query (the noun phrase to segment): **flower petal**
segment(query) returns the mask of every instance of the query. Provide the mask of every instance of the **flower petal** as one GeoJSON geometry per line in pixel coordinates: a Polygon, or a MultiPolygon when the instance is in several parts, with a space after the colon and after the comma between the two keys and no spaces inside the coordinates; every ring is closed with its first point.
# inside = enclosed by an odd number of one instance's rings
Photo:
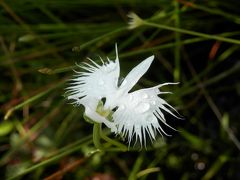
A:
{"type": "Polygon", "coordinates": [[[150,56],[130,71],[120,86],[120,89],[124,91],[125,93],[129,92],[138,81],[146,72],[149,68],[154,58],[154,56],[150,56]]]}
{"type": "Polygon", "coordinates": [[[139,141],[142,146],[143,143],[146,147],[146,133],[151,140],[155,140],[157,132],[165,135],[169,136],[163,129],[159,123],[159,120],[164,124],[172,129],[174,129],[167,124],[164,115],[162,111],[163,110],[177,117],[177,116],[170,111],[168,107],[176,111],[176,110],[157,95],[165,93],[158,89],[161,85],[150,88],[142,89],[128,94],[124,97],[122,97],[118,104],[118,108],[113,115],[113,120],[117,127],[117,132],[115,133],[121,134],[128,139],[129,144],[131,143],[133,136],[135,139],[135,141],[139,141]]]}
{"type": "Polygon", "coordinates": [[[118,81],[120,70],[118,54],[117,49],[117,44],[116,46],[116,57],[115,61],[108,60],[107,62],[101,62],[104,64],[100,65],[98,64],[93,61],[94,60],[88,59],[92,62],[90,63],[83,63],[77,67],[81,67],[79,68],[86,70],[82,72],[76,72],[76,77],[72,79],[72,81],[67,89],[67,93],[69,94],[68,99],[71,99],[76,100],[77,104],[81,104],[81,100],[83,97],[88,98],[95,98],[99,100],[104,97],[115,92],[117,90],[118,86],[118,81]]]}
{"type": "Polygon", "coordinates": [[[92,120],[98,123],[104,123],[107,127],[111,129],[112,132],[116,132],[117,128],[116,130],[116,125],[112,122],[108,120],[104,117],[100,115],[97,113],[95,107],[93,110],[91,104],[90,106],[86,104],[84,104],[85,110],[85,115],[88,117],[92,120]]]}

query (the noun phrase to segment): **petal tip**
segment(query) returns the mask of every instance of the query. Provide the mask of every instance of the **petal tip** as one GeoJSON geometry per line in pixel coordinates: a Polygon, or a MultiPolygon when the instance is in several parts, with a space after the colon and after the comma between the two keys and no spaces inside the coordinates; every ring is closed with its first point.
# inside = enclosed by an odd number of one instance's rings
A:
{"type": "Polygon", "coordinates": [[[154,59],[154,55],[151,56],[145,59],[142,63],[143,65],[144,63],[144,66],[148,67],[147,70],[152,63],[154,59]]]}
{"type": "Polygon", "coordinates": [[[145,60],[148,61],[152,63],[152,62],[154,59],[154,55],[153,55],[149,57],[145,60]]]}

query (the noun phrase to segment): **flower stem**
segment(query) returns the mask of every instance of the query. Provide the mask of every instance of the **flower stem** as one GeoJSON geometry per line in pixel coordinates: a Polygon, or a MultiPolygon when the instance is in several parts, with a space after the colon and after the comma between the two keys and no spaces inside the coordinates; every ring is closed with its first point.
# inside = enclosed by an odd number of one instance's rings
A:
{"type": "Polygon", "coordinates": [[[93,142],[96,148],[100,149],[101,150],[102,149],[100,141],[100,134],[101,124],[97,123],[94,123],[93,128],[93,142]]]}
{"type": "Polygon", "coordinates": [[[143,24],[149,26],[163,29],[172,31],[185,34],[201,37],[208,39],[212,39],[225,42],[236,44],[240,44],[240,40],[229,38],[224,37],[215,35],[207,34],[199,32],[183,29],[169,26],[166,25],[153,23],[154,22],[143,21],[143,24]]]}
{"type": "Polygon", "coordinates": [[[100,141],[101,141],[101,138],[112,145],[115,145],[116,146],[118,150],[123,151],[127,151],[127,147],[123,144],[108,137],[102,132],[102,128],[100,123],[94,123],[93,128],[93,142],[96,148],[102,150],[103,150],[103,147],[100,141]]]}
{"type": "Polygon", "coordinates": [[[109,142],[109,143],[118,147],[123,151],[127,151],[127,147],[123,144],[110,138],[103,133],[102,132],[100,128],[100,135],[102,139],[103,139],[107,142],[109,142]]]}

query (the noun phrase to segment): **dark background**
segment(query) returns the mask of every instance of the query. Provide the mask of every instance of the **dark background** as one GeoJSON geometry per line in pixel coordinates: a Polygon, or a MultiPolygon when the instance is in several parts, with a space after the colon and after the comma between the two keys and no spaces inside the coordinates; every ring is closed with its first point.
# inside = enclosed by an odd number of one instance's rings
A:
{"type": "MultiPolygon", "coordinates": [[[[162,0],[139,1],[81,0],[77,1],[57,0],[48,1],[44,0],[1,0],[0,5],[0,115],[1,119],[0,130],[1,173],[5,178],[16,177],[22,179],[92,179],[96,177],[103,179],[214,179],[240,179],[239,132],[240,106],[239,102],[240,84],[239,44],[240,2],[236,0],[221,1],[217,0],[176,1],[162,0]],[[66,80],[72,76],[75,62],[85,61],[89,57],[99,62],[98,56],[114,58],[114,43],[118,43],[121,68],[121,76],[125,76],[132,68],[146,58],[154,53],[156,59],[148,71],[139,82],[135,89],[154,86],[160,83],[178,81],[180,85],[162,88],[175,94],[162,97],[175,107],[185,119],[180,121],[166,114],[167,122],[179,131],[175,132],[162,125],[164,129],[173,136],[162,139],[160,135],[154,144],[149,143],[148,148],[139,150],[134,149],[129,152],[112,151],[108,150],[92,154],[96,149],[92,142],[92,125],[83,120],[83,107],[74,107],[65,100],[64,94],[67,84],[66,80]],[[154,23],[239,40],[234,42],[219,41],[213,38],[204,38],[148,26],[142,26],[132,30],[128,29],[128,19],[127,15],[130,11],[134,12],[142,18],[154,23]],[[179,71],[179,76],[173,74],[179,71]]],[[[116,138],[113,134],[109,137],[116,138]]]]}

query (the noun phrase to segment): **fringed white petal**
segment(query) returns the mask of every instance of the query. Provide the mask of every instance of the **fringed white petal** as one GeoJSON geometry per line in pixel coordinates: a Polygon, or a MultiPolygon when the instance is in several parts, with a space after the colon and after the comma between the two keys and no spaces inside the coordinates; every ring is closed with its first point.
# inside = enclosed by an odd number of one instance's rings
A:
{"type": "Polygon", "coordinates": [[[146,145],[147,136],[151,141],[156,139],[157,132],[163,134],[169,136],[163,129],[159,123],[160,120],[164,124],[172,129],[175,129],[166,123],[164,115],[162,111],[165,111],[176,117],[179,117],[167,108],[177,111],[165,101],[157,95],[164,93],[158,89],[161,85],[152,88],[142,89],[128,94],[120,99],[118,104],[118,108],[113,115],[113,120],[117,127],[117,134],[120,134],[128,140],[129,144],[134,140],[136,142],[140,142],[141,147],[144,143],[145,147],[146,145]]]}
{"type": "Polygon", "coordinates": [[[103,97],[107,98],[109,94],[113,94],[117,91],[118,85],[118,80],[120,71],[119,60],[118,56],[117,45],[116,46],[116,58],[114,62],[109,59],[105,62],[100,58],[102,62],[102,66],[98,64],[89,58],[87,59],[92,63],[86,63],[86,62],[76,65],[85,71],[80,72],[75,70],[76,74],[73,79],[71,79],[70,85],[67,89],[68,99],[73,101],[74,105],[80,105],[82,104],[85,108],[85,114],[94,121],[99,123],[103,123],[113,131],[117,131],[115,125],[111,122],[97,113],[96,112],[97,105],[99,101],[103,97]]]}
{"type": "Polygon", "coordinates": [[[109,93],[110,94],[115,93],[118,87],[118,81],[120,70],[118,54],[117,49],[117,45],[116,48],[116,57],[115,61],[108,60],[107,62],[103,62],[102,66],[96,63],[92,60],[88,58],[91,62],[92,63],[87,63],[85,62],[81,64],[77,64],[77,66],[86,71],[80,72],[76,71],[76,75],[75,76],[71,81],[70,86],[67,88],[68,98],[74,100],[79,103],[83,97],[88,98],[95,98],[99,100],[104,97],[107,97],[109,93]]]}

